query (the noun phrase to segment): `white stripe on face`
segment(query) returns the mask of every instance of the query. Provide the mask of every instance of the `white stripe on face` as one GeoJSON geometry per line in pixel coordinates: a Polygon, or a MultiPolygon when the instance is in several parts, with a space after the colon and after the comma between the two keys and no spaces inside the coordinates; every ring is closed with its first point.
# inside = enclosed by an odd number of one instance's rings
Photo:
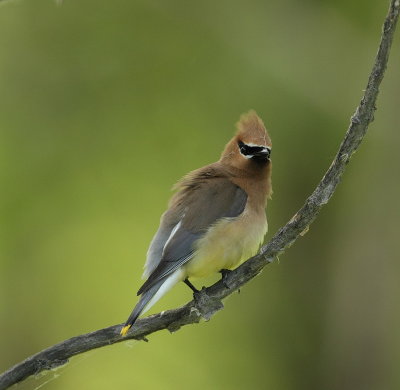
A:
{"type": "Polygon", "coordinates": [[[246,146],[253,147],[259,147],[263,148],[267,147],[265,145],[261,145],[250,143],[245,143],[246,146]]]}

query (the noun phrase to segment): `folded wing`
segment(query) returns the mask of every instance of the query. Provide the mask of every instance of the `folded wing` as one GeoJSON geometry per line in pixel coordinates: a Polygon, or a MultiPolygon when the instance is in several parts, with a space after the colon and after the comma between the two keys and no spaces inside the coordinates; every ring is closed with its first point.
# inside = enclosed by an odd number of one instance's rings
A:
{"type": "Polygon", "coordinates": [[[171,207],[165,214],[159,230],[152,242],[149,253],[153,255],[152,262],[147,261],[146,266],[152,266],[148,279],[137,292],[141,295],[166,278],[192,258],[195,253],[195,243],[199,239],[219,220],[223,218],[235,218],[243,212],[247,199],[247,195],[245,191],[225,177],[212,177],[196,181],[192,180],[190,184],[183,187],[172,200],[171,207]],[[159,259],[154,258],[158,253],[159,259]],[[170,224],[172,220],[176,224],[170,224]]]}

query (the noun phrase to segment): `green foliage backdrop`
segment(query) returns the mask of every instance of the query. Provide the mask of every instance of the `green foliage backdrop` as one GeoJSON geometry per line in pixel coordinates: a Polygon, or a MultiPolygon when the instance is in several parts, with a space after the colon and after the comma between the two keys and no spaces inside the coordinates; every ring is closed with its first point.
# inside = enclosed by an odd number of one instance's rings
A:
{"type": "MultiPolygon", "coordinates": [[[[124,321],[134,304],[147,248],[168,200],[172,184],[186,172],[217,159],[240,114],[253,107],[264,120],[273,139],[274,195],[268,206],[270,235],[293,215],[317,183],[333,157],[365,85],[377,47],[381,25],[388,6],[385,1],[359,0],[217,1],[116,1],[64,0],[61,5],[51,0],[17,0],[0,3],[0,371],[44,348],[72,336],[124,321]]],[[[44,389],[111,389],[119,387],[145,389],[367,389],[399,389],[400,334],[398,237],[400,216],[399,199],[400,134],[399,127],[400,54],[396,38],[374,123],[335,195],[305,237],[238,294],[226,300],[225,309],[209,323],[187,327],[174,334],[164,332],[151,336],[149,342],[123,343],[72,359],[70,364],[43,377],[30,379],[18,388],[30,390],[49,380],[44,389]]],[[[175,307],[191,299],[190,291],[182,284],[157,304],[153,311],[175,307]]]]}

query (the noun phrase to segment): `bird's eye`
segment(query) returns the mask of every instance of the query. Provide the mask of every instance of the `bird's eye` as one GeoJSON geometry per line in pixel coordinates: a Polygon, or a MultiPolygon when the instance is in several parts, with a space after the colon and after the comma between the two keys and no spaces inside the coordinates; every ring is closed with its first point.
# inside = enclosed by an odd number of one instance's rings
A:
{"type": "Polygon", "coordinates": [[[238,146],[240,150],[240,152],[244,155],[248,154],[246,153],[248,152],[246,146],[248,146],[241,141],[238,142],[238,146]]]}

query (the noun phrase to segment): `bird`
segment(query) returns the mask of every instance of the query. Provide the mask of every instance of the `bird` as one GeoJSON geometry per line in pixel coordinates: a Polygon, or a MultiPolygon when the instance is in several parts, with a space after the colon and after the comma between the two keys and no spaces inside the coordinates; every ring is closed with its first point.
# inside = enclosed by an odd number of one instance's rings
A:
{"type": "Polygon", "coordinates": [[[161,217],[160,225],[149,247],[142,277],[145,281],[138,291],[139,300],[120,332],[124,337],[140,315],[146,311],[176,284],[183,281],[195,292],[199,292],[188,279],[202,277],[221,272],[223,277],[241,263],[257,253],[267,231],[266,204],[272,193],[271,175],[272,171],[271,154],[272,142],[263,122],[253,109],[240,117],[235,135],[226,145],[218,161],[188,173],[172,188],[176,191],[171,199],[168,208],[161,217]]]}

